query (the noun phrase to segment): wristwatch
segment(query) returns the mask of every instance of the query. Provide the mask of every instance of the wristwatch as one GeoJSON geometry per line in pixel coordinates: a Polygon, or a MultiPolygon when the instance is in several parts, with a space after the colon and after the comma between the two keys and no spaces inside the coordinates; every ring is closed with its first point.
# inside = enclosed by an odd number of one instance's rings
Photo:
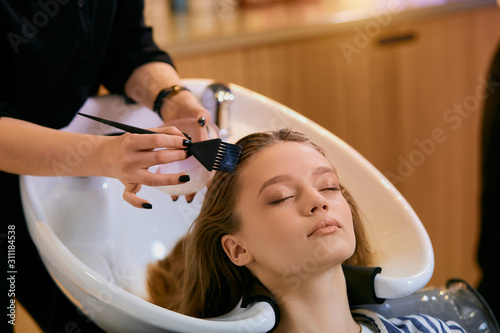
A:
{"type": "Polygon", "coordinates": [[[173,96],[184,90],[189,91],[191,91],[189,89],[183,86],[179,85],[174,85],[168,88],[164,89],[163,89],[159,92],[154,102],[153,107],[153,111],[155,111],[159,116],[159,117],[163,119],[161,114],[161,110],[163,103],[164,99],[170,96],[173,96]]]}

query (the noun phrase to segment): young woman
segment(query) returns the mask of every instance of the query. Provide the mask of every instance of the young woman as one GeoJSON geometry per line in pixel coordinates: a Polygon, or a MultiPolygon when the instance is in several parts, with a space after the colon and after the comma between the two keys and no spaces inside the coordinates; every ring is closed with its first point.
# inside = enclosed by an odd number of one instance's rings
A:
{"type": "Polygon", "coordinates": [[[190,231],[177,245],[169,256],[149,268],[149,292],[153,303],[188,315],[205,318],[225,314],[236,306],[249,282],[255,277],[277,298],[282,319],[274,332],[338,332],[347,333],[391,331],[400,332],[398,325],[411,329],[422,326],[430,328],[429,332],[464,332],[454,323],[448,323],[426,316],[416,316],[389,321],[368,310],[352,315],[348,302],[345,279],[341,264],[366,266],[370,261],[370,250],[364,234],[362,222],[353,200],[345,189],[340,185],[337,173],[320,148],[311,142],[302,134],[288,130],[252,134],[237,142],[244,147],[235,173],[217,173],[207,192],[200,214],[193,224],[190,231]]]}

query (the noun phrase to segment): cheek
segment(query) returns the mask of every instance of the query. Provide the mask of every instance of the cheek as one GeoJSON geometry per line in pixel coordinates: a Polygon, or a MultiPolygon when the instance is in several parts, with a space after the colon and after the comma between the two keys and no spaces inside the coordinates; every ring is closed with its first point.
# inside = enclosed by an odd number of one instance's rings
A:
{"type": "Polygon", "coordinates": [[[347,233],[346,246],[346,260],[351,257],[354,253],[356,248],[356,238],[354,228],[352,222],[351,223],[348,228],[346,228],[347,233]]]}
{"type": "Polygon", "coordinates": [[[257,263],[276,273],[281,273],[289,269],[297,260],[301,253],[299,245],[301,236],[298,231],[301,229],[292,226],[293,220],[281,214],[277,216],[269,214],[265,216],[260,216],[254,211],[254,218],[251,219],[247,217],[242,224],[241,236],[246,248],[252,253],[257,263]]]}
{"type": "Polygon", "coordinates": [[[338,244],[330,244],[337,248],[336,252],[340,258],[348,259],[354,253],[356,246],[356,239],[354,229],[353,219],[351,210],[346,200],[342,197],[333,207],[337,218],[341,221],[342,231],[343,232],[339,233],[338,244]]]}
{"type": "Polygon", "coordinates": [[[356,246],[356,240],[353,222],[352,215],[350,209],[344,213],[345,215],[345,221],[347,221],[344,226],[347,236],[347,241],[350,246],[347,246],[348,250],[351,251],[350,256],[353,254],[356,246]]]}
{"type": "Polygon", "coordinates": [[[334,210],[338,215],[342,222],[342,227],[347,229],[354,233],[353,218],[353,217],[350,206],[349,205],[345,198],[342,197],[342,198],[333,205],[334,209],[334,210]]]}

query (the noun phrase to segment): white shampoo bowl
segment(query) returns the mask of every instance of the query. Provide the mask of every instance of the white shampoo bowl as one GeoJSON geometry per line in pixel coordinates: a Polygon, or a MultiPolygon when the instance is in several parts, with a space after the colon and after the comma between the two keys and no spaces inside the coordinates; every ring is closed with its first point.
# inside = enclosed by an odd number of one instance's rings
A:
{"type": "MultiPolygon", "coordinates": [[[[247,309],[236,310],[225,316],[211,320],[192,318],[155,306],[145,300],[145,273],[147,264],[163,257],[186,231],[200,209],[205,190],[200,191],[189,205],[182,198],[174,203],[166,193],[146,186],[138,193],[152,202],[153,210],[136,209],[122,199],[123,185],[115,179],[93,177],[87,178],[22,176],[21,181],[22,200],[30,233],[46,266],[57,284],[73,303],[104,329],[111,332],[266,332],[274,326],[275,318],[271,306],[266,303],[257,303],[247,309]]],[[[337,169],[342,183],[353,195],[368,223],[367,230],[371,244],[376,253],[374,265],[382,267],[382,272],[375,278],[375,292],[379,298],[399,298],[410,294],[425,286],[431,277],[434,265],[433,250],[428,236],[419,219],[407,202],[388,180],[356,151],[332,133],[279,103],[236,85],[229,85],[235,98],[231,108],[232,137],[226,140],[232,142],[251,132],[284,128],[290,128],[302,132],[323,148],[337,169]]],[[[146,108],[124,105],[120,97],[113,96],[90,98],[80,111],[144,128],[157,126],[162,123],[155,114],[146,108]]],[[[77,116],[65,130],[78,132],[100,134],[116,131],[109,127],[77,116]]],[[[76,150],[68,152],[68,167],[75,163],[91,148],[94,141],[90,138],[76,150]]],[[[213,81],[207,80],[185,80],[184,84],[197,96],[213,81]]]]}

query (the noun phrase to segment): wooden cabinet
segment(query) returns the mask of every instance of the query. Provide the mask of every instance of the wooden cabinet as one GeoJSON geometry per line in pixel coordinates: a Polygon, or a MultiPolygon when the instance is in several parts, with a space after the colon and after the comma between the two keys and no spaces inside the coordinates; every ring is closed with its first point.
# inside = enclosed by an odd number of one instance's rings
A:
{"type": "Polygon", "coordinates": [[[475,259],[479,228],[479,153],[480,127],[487,68],[500,39],[500,10],[492,7],[441,14],[423,19],[394,20],[387,26],[376,28],[375,19],[354,25],[345,31],[269,44],[240,47],[224,51],[176,57],[176,64],[182,77],[207,78],[239,84],[278,101],[320,124],[353,146],[391,180],[415,209],[430,235],[435,250],[436,266],[431,285],[441,285],[448,277],[461,277],[475,285],[480,275],[475,259]]]}

